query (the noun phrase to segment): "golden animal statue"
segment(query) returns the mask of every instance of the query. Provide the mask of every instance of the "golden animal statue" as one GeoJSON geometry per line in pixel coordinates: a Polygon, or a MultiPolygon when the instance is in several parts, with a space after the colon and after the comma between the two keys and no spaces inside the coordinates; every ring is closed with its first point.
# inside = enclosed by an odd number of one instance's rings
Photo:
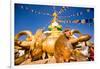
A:
{"type": "Polygon", "coordinates": [[[34,35],[33,36],[32,32],[28,31],[22,31],[17,34],[16,33],[15,40],[15,48],[16,52],[15,53],[19,51],[17,50],[24,50],[25,52],[25,54],[16,58],[15,59],[15,63],[16,65],[21,64],[24,60],[25,62],[26,56],[27,55],[31,55],[31,61],[38,60],[38,59],[53,58],[53,57],[55,58],[57,63],[66,62],[70,61],[71,53],[72,55],[73,48],[78,42],[87,41],[91,38],[88,34],[84,35],[83,35],[77,30],[69,30],[71,33],[71,35],[65,35],[65,33],[61,31],[62,29],[61,25],[59,25],[58,21],[57,23],[57,18],[58,16],[56,12],[54,12],[53,15],[54,17],[49,28],[50,32],[49,30],[48,32],[43,30],[44,29],[38,29],[34,35]],[[19,40],[19,39],[22,35],[26,35],[26,40],[22,41],[19,40]],[[78,33],[80,36],[76,38],[73,37],[74,33],[78,33]]]}
{"type": "MultiPolygon", "coordinates": [[[[33,60],[40,59],[42,57],[44,60],[47,52],[48,59],[49,58],[55,57],[56,58],[56,62],[67,62],[71,59],[70,58],[72,51],[72,44],[83,41],[86,41],[90,39],[90,36],[88,35],[83,35],[76,39],[75,38],[71,39],[66,39],[65,35],[61,32],[57,31],[59,32],[56,31],[54,34],[54,31],[48,34],[50,35],[48,36],[43,33],[43,30],[39,29],[36,33],[37,34],[31,35],[33,34],[28,32],[30,31],[25,31],[23,32],[23,31],[17,34],[15,38],[17,38],[15,42],[17,42],[18,40],[19,44],[19,48],[20,47],[26,50],[26,51],[29,50],[29,52],[27,53],[31,54],[31,56],[33,60]],[[24,35],[27,35],[26,41],[19,42],[18,37],[19,39],[20,35],[21,37],[24,32],[24,35]]],[[[19,64],[24,61],[25,61],[25,55],[24,55],[20,57],[15,60],[15,64],[19,64]]],[[[74,34],[76,30],[74,30],[73,33],[74,34]]],[[[15,43],[15,47],[16,49],[16,45],[15,43]]]]}

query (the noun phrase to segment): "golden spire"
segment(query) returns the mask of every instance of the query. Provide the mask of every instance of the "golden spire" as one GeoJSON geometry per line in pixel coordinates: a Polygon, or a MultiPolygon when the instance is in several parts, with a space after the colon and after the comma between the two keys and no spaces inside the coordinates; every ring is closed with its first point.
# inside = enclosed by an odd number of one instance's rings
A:
{"type": "Polygon", "coordinates": [[[52,15],[53,17],[52,23],[56,22],[58,17],[58,15],[55,11],[52,15]]]}
{"type": "Polygon", "coordinates": [[[52,16],[57,17],[58,15],[55,11],[52,16]]]}

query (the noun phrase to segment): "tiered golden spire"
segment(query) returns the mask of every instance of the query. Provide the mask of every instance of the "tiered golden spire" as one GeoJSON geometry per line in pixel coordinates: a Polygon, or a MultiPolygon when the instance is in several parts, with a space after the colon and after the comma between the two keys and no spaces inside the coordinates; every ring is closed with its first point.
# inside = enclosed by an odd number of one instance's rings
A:
{"type": "Polygon", "coordinates": [[[53,17],[53,19],[51,23],[57,22],[58,15],[55,11],[52,15],[53,17]]]}

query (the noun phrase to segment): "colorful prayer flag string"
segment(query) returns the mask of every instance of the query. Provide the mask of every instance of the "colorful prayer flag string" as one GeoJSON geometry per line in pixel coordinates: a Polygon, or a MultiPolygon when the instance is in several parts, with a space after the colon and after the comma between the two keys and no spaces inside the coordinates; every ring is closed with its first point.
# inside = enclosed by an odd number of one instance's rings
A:
{"type": "MultiPolygon", "coordinates": [[[[66,16],[59,15],[62,14],[64,11],[65,9],[65,11],[69,8],[64,6],[59,10],[61,11],[58,11],[58,17],[61,18],[59,17],[64,18],[66,18],[66,20],[58,20],[58,22],[63,23],[71,23],[80,24],[93,23],[94,19],[93,21],[93,18],[87,19],[79,19],[81,20],[78,19],[70,20],[70,17],[77,17],[78,15],[78,17],[83,15],[83,12],[82,11],[74,13],[75,14],[71,14],[66,16]]],[[[39,14],[51,16],[53,15],[47,12],[39,11],[37,11],[32,9],[28,7],[23,7],[25,6],[21,5],[21,9],[24,9],[30,11],[31,9],[31,12],[35,14],[38,14],[41,15],[39,14]]],[[[54,12],[56,12],[56,7],[54,5],[53,8],[54,12]]],[[[89,14],[90,10],[91,9],[86,9],[86,13],[87,11],[89,14]]]]}

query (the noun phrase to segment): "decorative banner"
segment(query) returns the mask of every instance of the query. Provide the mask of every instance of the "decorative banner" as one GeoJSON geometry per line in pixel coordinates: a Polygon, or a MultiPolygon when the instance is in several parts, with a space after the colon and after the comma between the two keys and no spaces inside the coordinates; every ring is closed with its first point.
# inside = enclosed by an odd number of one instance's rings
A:
{"type": "Polygon", "coordinates": [[[89,24],[93,23],[94,19],[93,18],[91,19],[85,19],[77,20],[79,19],[73,20],[69,20],[71,19],[65,20],[61,20],[58,22],[64,22],[69,23],[73,23],[78,24],[76,23],[84,24],[88,23],[89,24]]]}
{"type": "Polygon", "coordinates": [[[90,12],[90,9],[85,10],[88,12],[90,12]]]}
{"type": "Polygon", "coordinates": [[[73,20],[72,23],[79,23],[80,20],[73,20]]]}
{"type": "Polygon", "coordinates": [[[81,21],[82,24],[85,24],[86,22],[85,18],[84,20],[83,18],[81,21]]]}

